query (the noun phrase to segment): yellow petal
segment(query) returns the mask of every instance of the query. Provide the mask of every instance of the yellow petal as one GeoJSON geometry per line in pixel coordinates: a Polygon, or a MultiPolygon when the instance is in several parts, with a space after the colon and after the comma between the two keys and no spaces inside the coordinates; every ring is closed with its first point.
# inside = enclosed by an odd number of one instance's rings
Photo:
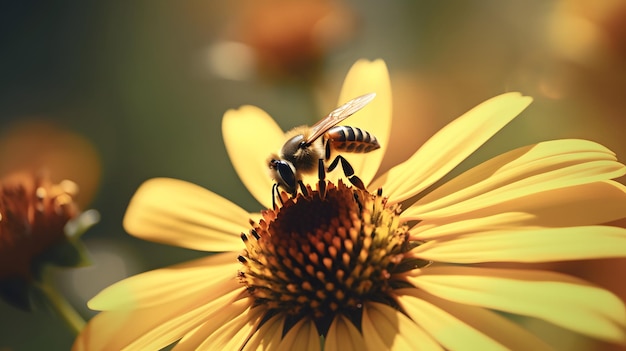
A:
{"type": "Polygon", "coordinates": [[[406,161],[394,167],[372,183],[369,188],[374,190],[381,187],[392,202],[398,202],[411,197],[434,183],[450,171],[526,108],[533,100],[529,97],[524,97],[517,93],[505,93],[484,102],[450,123],[431,138],[412,156],[406,161]]]}
{"type": "Polygon", "coordinates": [[[247,230],[249,217],[248,213],[231,202],[199,186],[180,180],[165,178],[156,178],[144,182],[139,188],[131,200],[124,218],[124,228],[132,235],[147,240],[199,250],[212,251],[229,251],[238,250],[243,247],[240,237],[240,233],[247,230]]]}
{"type": "Polygon", "coordinates": [[[443,266],[425,269],[413,277],[407,277],[408,281],[416,287],[441,298],[460,303],[468,304],[541,319],[570,330],[606,341],[621,342],[625,341],[624,330],[626,326],[626,311],[621,300],[607,290],[594,287],[579,279],[559,273],[541,271],[481,268],[453,266],[449,267],[443,266]]]}
{"type": "Polygon", "coordinates": [[[458,304],[429,295],[417,289],[409,288],[393,291],[397,294],[396,300],[405,313],[445,348],[451,350],[464,350],[468,345],[477,350],[508,350],[512,349],[527,350],[552,350],[548,345],[518,325],[503,317],[489,310],[483,308],[458,304]]]}
{"type": "Polygon", "coordinates": [[[468,219],[460,216],[455,216],[454,219],[447,218],[441,219],[431,219],[422,221],[410,229],[411,238],[414,240],[433,240],[453,236],[483,231],[512,228],[510,229],[515,229],[519,226],[532,221],[534,219],[532,214],[524,212],[505,212],[489,215],[472,217],[468,219]]]}
{"type": "Polygon", "coordinates": [[[626,229],[622,228],[605,226],[582,226],[578,227],[550,228],[520,228],[516,230],[498,230],[468,234],[458,237],[430,241],[413,249],[410,254],[418,258],[440,262],[461,263],[496,262],[545,262],[622,257],[626,257],[626,229]]]}
{"type": "MultiPolygon", "coordinates": [[[[241,295],[230,301],[223,301],[221,308],[209,314],[205,314],[201,324],[199,326],[185,334],[183,338],[179,341],[174,349],[178,351],[185,350],[196,350],[201,349],[200,345],[206,341],[210,337],[219,337],[222,335],[214,335],[219,334],[219,330],[227,325],[231,326],[234,319],[240,321],[249,315],[245,312],[250,310],[253,302],[248,298],[240,298],[241,295]]],[[[232,332],[229,328],[224,332],[232,332]]],[[[245,340],[239,340],[241,345],[245,340]]]]}
{"type": "Polygon", "coordinates": [[[292,327],[283,338],[276,351],[289,351],[293,350],[312,351],[317,351],[321,350],[320,336],[314,323],[308,319],[302,319],[292,327]]]}
{"type": "Polygon", "coordinates": [[[243,348],[243,351],[271,351],[276,350],[281,341],[284,326],[285,318],[283,315],[276,315],[271,318],[262,324],[258,331],[253,335],[243,348]]]}
{"type": "Polygon", "coordinates": [[[132,340],[129,341],[130,333],[121,333],[127,323],[132,324],[139,329],[145,330],[151,327],[154,320],[152,317],[158,315],[153,310],[151,315],[145,310],[141,317],[149,317],[145,319],[139,318],[139,314],[135,314],[134,319],[129,311],[118,311],[114,312],[106,312],[100,313],[91,319],[75,340],[71,351],[93,351],[120,350],[129,344],[132,340]]]}
{"type": "Polygon", "coordinates": [[[196,347],[190,348],[187,350],[241,350],[246,341],[256,330],[260,321],[266,313],[266,309],[262,307],[250,308],[249,308],[233,318],[211,334],[206,340],[196,347]]]}
{"type": "Polygon", "coordinates": [[[363,337],[357,328],[350,321],[342,315],[337,315],[333,321],[330,327],[325,341],[324,348],[325,351],[361,351],[365,349],[365,343],[363,337]]]}
{"type": "Polygon", "coordinates": [[[200,295],[202,299],[211,299],[241,287],[235,277],[240,264],[236,259],[236,253],[224,253],[203,258],[189,262],[136,275],[116,283],[106,288],[88,302],[90,308],[96,310],[106,310],[138,308],[144,308],[166,303],[176,300],[185,300],[190,301],[200,295]]]}
{"type": "Polygon", "coordinates": [[[443,350],[443,348],[406,316],[397,310],[387,305],[373,302],[368,302],[363,306],[362,325],[362,331],[367,351],[390,350],[443,350]]]}
{"type": "Polygon", "coordinates": [[[92,318],[75,341],[74,350],[158,350],[174,342],[199,325],[214,314],[218,316],[225,315],[225,310],[232,309],[236,298],[244,288],[241,288],[237,291],[233,291],[211,301],[206,299],[201,303],[184,299],[173,300],[169,303],[143,309],[121,310],[103,312],[92,318]]]}
{"type": "Polygon", "coordinates": [[[271,154],[277,152],[284,141],[284,134],[282,130],[270,116],[262,110],[253,106],[243,106],[236,110],[232,109],[223,114],[222,131],[227,152],[234,167],[241,180],[252,195],[266,208],[271,208],[272,200],[272,187],[274,183],[269,174],[267,161],[271,154]]]}
{"type": "Polygon", "coordinates": [[[502,203],[518,198],[551,190],[611,179],[626,174],[626,167],[615,160],[614,154],[599,144],[583,140],[554,140],[513,150],[484,163],[448,182],[416,202],[403,213],[404,218],[432,218],[450,216],[485,208],[491,206],[498,206],[502,203]]]}
{"type": "MultiPolygon", "coordinates": [[[[380,59],[373,61],[361,59],[352,66],[345,79],[339,98],[338,106],[359,96],[372,92],[376,93],[376,98],[361,110],[340,124],[361,128],[361,129],[369,132],[377,138],[382,148],[366,154],[344,154],[355,170],[355,174],[363,181],[365,185],[369,184],[378,170],[387,147],[391,128],[392,114],[392,106],[391,85],[387,68],[385,62],[380,59]]],[[[341,170],[336,170],[335,173],[341,173],[341,170]]]]}
{"type": "MultiPolygon", "coordinates": [[[[499,203],[495,206],[483,207],[474,211],[457,214],[450,217],[430,218],[421,222],[410,230],[412,235],[416,240],[430,240],[447,236],[500,229],[515,228],[522,226],[539,226],[548,227],[571,226],[581,226],[606,223],[626,217],[626,187],[614,181],[601,181],[545,191],[527,195],[499,203]]],[[[408,214],[416,212],[413,210],[408,214]]]]}
{"type": "Polygon", "coordinates": [[[177,340],[204,321],[208,321],[204,325],[211,324],[221,326],[230,320],[241,314],[251,303],[251,299],[240,299],[235,301],[235,298],[240,296],[243,288],[239,290],[212,301],[207,301],[206,303],[190,313],[184,314],[180,314],[159,324],[154,328],[148,331],[128,347],[139,350],[156,350],[177,340]]]}

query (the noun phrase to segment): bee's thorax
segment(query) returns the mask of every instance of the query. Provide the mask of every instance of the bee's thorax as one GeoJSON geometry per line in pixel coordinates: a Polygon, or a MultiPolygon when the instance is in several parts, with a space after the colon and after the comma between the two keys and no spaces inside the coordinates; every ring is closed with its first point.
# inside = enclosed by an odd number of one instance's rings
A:
{"type": "Polygon", "coordinates": [[[318,160],[324,157],[323,147],[321,139],[316,140],[311,144],[304,144],[305,136],[302,134],[298,134],[287,140],[280,151],[281,157],[292,164],[297,171],[304,173],[310,173],[317,170],[318,160]]]}

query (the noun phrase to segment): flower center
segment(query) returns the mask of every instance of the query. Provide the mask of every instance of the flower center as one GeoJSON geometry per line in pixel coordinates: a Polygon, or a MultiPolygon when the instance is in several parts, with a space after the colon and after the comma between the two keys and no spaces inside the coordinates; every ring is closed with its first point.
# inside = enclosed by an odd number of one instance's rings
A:
{"type": "MultiPolygon", "coordinates": [[[[287,317],[287,327],[305,317],[313,319],[316,323],[319,331],[324,334],[336,314],[340,313],[354,320],[359,325],[363,301],[373,300],[390,303],[387,292],[403,283],[399,280],[394,280],[394,273],[408,269],[403,255],[414,246],[408,239],[407,227],[399,223],[399,205],[387,206],[386,199],[379,194],[372,194],[360,189],[346,186],[340,180],[338,186],[328,182],[324,193],[308,188],[308,194],[300,194],[294,198],[286,199],[280,208],[264,211],[260,223],[251,223],[253,227],[248,234],[241,234],[247,250],[238,258],[244,266],[239,273],[241,282],[246,285],[256,305],[265,305],[270,313],[284,313],[287,317]]],[[[413,260],[410,268],[416,267],[413,260]]]]}

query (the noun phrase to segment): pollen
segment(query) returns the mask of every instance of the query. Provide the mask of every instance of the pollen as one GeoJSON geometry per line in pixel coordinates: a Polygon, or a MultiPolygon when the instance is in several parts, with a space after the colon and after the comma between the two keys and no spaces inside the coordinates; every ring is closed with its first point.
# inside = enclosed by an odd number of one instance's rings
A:
{"type": "Polygon", "coordinates": [[[293,198],[287,198],[280,207],[262,212],[262,217],[258,222],[251,222],[252,230],[241,235],[246,247],[239,259],[243,266],[239,272],[239,279],[247,288],[256,305],[265,305],[271,313],[284,313],[293,324],[303,318],[311,318],[323,334],[336,314],[342,314],[356,321],[360,319],[363,302],[368,300],[389,302],[388,293],[401,282],[393,276],[403,267],[417,265],[403,262],[405,254],[415,245],[410,242],[406,225],[401,225],[398,216],[400,210],[399,205],[388,206],[385,198],[380,194],[371,194],[364,190],[347,186],[340,181],[335,185],[327,181],[323,194],[308,187],[308,191],[293,198]]]}

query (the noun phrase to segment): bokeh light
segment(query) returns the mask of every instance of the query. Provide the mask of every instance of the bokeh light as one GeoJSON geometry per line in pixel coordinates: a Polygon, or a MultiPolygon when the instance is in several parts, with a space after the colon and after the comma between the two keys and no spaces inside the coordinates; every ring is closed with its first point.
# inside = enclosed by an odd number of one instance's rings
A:
{"type": "Polygon", "coordinates": [[[55,125],[51,122],[42,119],[20,118],[17,122],[4,129],[0,135],[0,175],[5,175],[15,171],[28,171],[33,173],[44,171],[54,180],[59,181],[69,178],[78,184],[76,201],[82,207],[87,206],[93,199],[99,185],[101,174],[101,162],[97,151],[92,142],[83,136],[55,125]]]}

